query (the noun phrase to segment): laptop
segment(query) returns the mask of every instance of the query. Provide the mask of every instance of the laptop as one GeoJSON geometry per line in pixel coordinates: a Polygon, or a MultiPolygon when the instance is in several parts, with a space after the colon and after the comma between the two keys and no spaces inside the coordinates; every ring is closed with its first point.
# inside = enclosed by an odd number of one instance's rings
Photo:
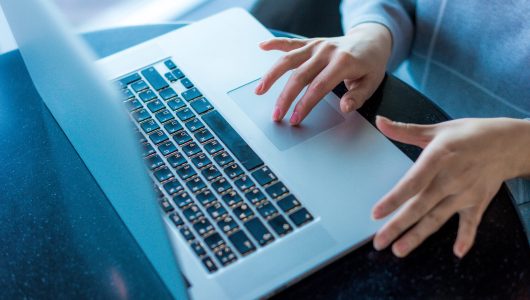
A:
{"type": "Polygon", "coordinates": [[[274,36],[243,9],[231,9],[97,61],[84,43],[73,34],[49,1],[0,0],[31,77],[44,102],[172,295],[178,299],[248,299],[268,296],[297,281],[369,240],[383,223],[370,218],[371,206],[401,178],[412,162],[358,113],[345,114],[340,111],[338,97],[331,93],[324,97],[307,119],[298,127],[271,121],[271,110],[289,75],[282,77],[265,96],[256,96],[253,91],[259,79],[283,53],[259,51],[258,43],[274,36]]]}

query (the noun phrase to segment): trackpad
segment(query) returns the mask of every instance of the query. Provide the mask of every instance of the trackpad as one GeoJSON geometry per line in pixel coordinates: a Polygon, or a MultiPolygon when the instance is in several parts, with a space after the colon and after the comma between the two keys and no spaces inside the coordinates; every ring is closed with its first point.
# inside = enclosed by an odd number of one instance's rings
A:
{"type": "Polygon", "coordinates": [[[344,118],[326,101],[334,98],[334,95],[329,94],[322,99],[299,126],[291,126],[288,121],[292,113],[294,106],[304,93],[305,88],[294,102],[286,116],[282,122],[276,122],[272,121],[272,111],[277,99],[286,83],[288,79],[288,75],[283,75],[265,95],[259,96],[254,93],[255,88],[260,80],[258,79],[231,91],[227,93],[240,107],[248,116],[264,133],[273,144],[281,151],[288,149],[329,129],[343,122],[344,118]]]}

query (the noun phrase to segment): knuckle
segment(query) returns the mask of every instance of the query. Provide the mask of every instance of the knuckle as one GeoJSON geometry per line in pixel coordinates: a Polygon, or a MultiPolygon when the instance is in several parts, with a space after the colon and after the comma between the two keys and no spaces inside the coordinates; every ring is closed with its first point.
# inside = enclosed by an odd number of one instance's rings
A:
{"type": "Polygon", "coordinates": [[[314,80],[308,88],[308,89],[311,93],[318,92],[325,90],[326,86],[325,82],[321,80],[314,80]]]}
{"type": "Polygon", "coordinates": [[[298,70],[293,71],[291,79],[295,85],[299,86],[300,85],[305,85],[306,81],[306,77],[305,73],[297,69],[298,70]]]}
{"type": "Polygon", "coordinates": [[[288,54],[283,56],[280,58],[280,63],[283,65],[289,65],[293,62],[294,58],[292,54],[288,54]]]}
{"type": "Polygon", "coordinates": [[[352,64],[356,62],[355,57],[350,53],[346,51],[340,51],[340,52],[336,54],[336,58],[337,62],[341,64],[348,65],[352,64]]]}
{"type": "Polygon", "coordinates": [[[443,222],[444,221],[441,214],[437,213],[430,213],[426,215],[426,218],[429,223],[435,226],[441,225],[443,222]]]}
{"type": "Polygon", "coordinates": [[[427,202],[422,199],[418,199],[418,200],[411,204],[410,208],[411,212],[415,214],[416,215],[422,214],[426,211],[428,207],[426,203],[427,202]]]}

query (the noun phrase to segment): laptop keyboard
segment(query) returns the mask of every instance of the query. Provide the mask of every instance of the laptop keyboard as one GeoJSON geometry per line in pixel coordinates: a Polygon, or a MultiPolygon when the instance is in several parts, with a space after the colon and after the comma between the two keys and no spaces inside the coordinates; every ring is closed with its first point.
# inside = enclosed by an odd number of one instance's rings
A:
{"type": "Polygon", "coordinates": [[[252,149],[184,74],[172,60],[169,59],[117,80],[121,88],[123,99],[132,119],[136,124],[138,139],[141,144],[144,158],[153,180],[161,208],[203,264],[207,271],[212,273],[253,253],[285,236],[293,233],[300,227],[312,221],[313,217],[308,211],[252,149]]]}

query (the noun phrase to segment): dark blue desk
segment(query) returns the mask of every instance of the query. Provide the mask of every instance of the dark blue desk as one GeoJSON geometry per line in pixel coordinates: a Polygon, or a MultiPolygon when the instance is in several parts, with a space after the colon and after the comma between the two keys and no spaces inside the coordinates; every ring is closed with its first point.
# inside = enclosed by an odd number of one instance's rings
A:
{"type": "MultiPolygon", "coordinates": [[[[124,297],[161,299],[169,296],[159,279],[113,210],[33,88],[17,51],[0,56],[0,138],[2,142],[0,184],[0,298],[113,298],[124,297]]],[[[278,298],[433,298],[530,298],[530,250],[507,192],[503,187],[486,212],[478,232],[476,245],[462,261],[452,255],[452,246],[456,233],[457,219],[453,219],[406,259],[395,258],[389,251],[377,252],[368,244],[340,259],[277,295],[278,298]]],[[[396,79],[389,76],[374,96],[360,112],[372,122],[376,113],[406,122],[429,123],[446,120],[446,116],[427,100],[396,79]]],[[[111,30],[85,34],[86,38],[100,56],[105,56],[176,28],[182,25],[156,25],[111,30]]],[[[410,146],[398,145],[412,158],[416,158],[420,150],[410,146]]]]}

